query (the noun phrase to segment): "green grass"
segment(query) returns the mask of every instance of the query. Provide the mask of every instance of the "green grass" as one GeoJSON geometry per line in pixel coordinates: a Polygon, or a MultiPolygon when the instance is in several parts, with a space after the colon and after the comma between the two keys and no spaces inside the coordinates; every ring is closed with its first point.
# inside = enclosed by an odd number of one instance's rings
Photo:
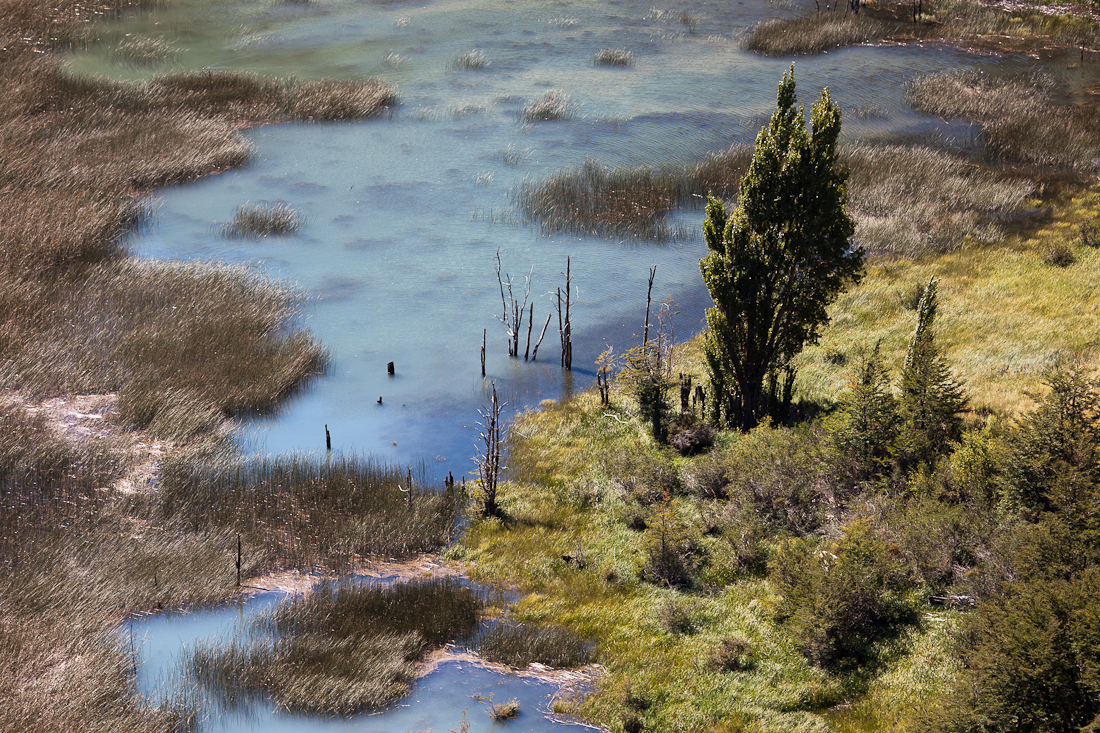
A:
{"type": "Polygon", "coordinates": [[[799,383],[805,395],[830,403],[845,387],[860,349],[869,349],[881,338],[883,354],[895,377],[899,372],[916,317],[905,305],[906,293],[933,274],[940,279],[940,309],[937,315],[936,337],[953,372],[971,396],[972,408],[1010,415],[1017,415],[1034,404],[1025,392],[1035,388],[1043,371],[1061,359],[1080,355],[1088,366],[1099,363],[1092,347],[1099,323],[1093,303],[1099,262],[1097,251],[1080,243],[1080,225],[1100,219],[1100,191],[1094,186],[1054,198],[1055,207],[1045,222],[1008,238],[1004,247],[980,247],[923,259],[871,262],[864,283],[840,297],[830,310],[832,321],[819,342],[799,356],[799,383]],[[1078,261],[1067,267],[1053,267],[1043,262],[1048,246],[1066,245],[1078,261]],[[830,354],[844,354],[848,364],[831,363],[830,354]]]}

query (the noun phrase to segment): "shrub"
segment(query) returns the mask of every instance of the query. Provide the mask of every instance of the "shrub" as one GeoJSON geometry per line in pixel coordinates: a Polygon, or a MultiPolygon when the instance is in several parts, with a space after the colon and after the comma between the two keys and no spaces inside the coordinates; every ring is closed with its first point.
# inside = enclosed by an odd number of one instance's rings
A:
{"type": "Polygon", "coordinates": [[[695,630],[695,621],[685,603],[670,598],[660,606],[658,613],[662,629],[669,634],[692,634],[695,630]]]}
{"type": "Polygon", "coordinates": [[[711,425],[692,414],[681,414],[672,420],[666,429],[668,443],[682,455],[690,455],[711,448],[717,433],[711,425]]]}
{"type": "Polygon", "coordinates": [[[1070,266],[1076,262],[1076,258],[1070,246],[1061,242],[1051,242],[1044,247],[1042,253],[1043,262],[1048,265],[1062,268],[1070,266]]]}
{"type": "Polygon", "coordinates": [[[672,502],[667,491],[661,501],[653,506],[647,519],[643,541],[646,559],[642,577],[647,581],[672,587],[684,586],[689,583],[697,541],[691,525],[679,516],[679,504],[672,502]]]}
{"type": "Polygon", "coordinates": [[[718,645],[712,649],[708,657],[708,667],[712,670],[718,672],[729,672],[749,670],[755,665],[755,653],[750,644],[743,639],[735,637],[724,637],[718,645]]]}
{"type": "Polygon", "coordinates": [[[980,605],[965,637],[964,664],[951,694],[921,722],[943,731],[995,730],[1008,732],[1093,730],[1100,717],[1100,583],[1100,568],[1090,568],[1071,580],[1038,580],[1015,582],[1006,595],[980,605]]]}
{"type": "Polygon", "coordinates": [[[808,539],[791,539],[781,547],[771,567],[771,577],[782,597],[777,616],[790,630],[805,657],[814,664],[827,669],[846,669],[873,661],[875,642],[896,634],[902,625],[913,620],[913,612],[900,593],[902,578],[894,550],[885,543],[867,520],[858,520],[846,526],[842,538],[834,544],[820,549],[808,539]]]}

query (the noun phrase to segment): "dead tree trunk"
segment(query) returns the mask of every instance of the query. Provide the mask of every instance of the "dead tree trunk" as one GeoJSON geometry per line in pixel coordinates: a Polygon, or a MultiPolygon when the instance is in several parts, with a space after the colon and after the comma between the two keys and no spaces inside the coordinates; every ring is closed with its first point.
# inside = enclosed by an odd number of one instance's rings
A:
{"type": "Polygon", "coordinates": [[[496,252],[498,282],[502,298],[503,314],[501,321],[505,326],[509,337],[508,346],[508,356],[513,357],[518,357],[518,343],[522,322],[523,313],[526,309],[529,298],[533,275],[533,266],[530,275],[525,278],[524,298],[522,303],[513,295],[512,278],[508,273],[501,274],[502,267],[499,250],[496,252]],[[505,294],[505,285],[507,285],[507,298],[505,294]]]}
{"type": "Polygon", "coordinates": [[[571,327],[570,307],[571,303],[571,258],[567,258],[566,282],[564,310],[563,315],[561,287],[557,289],[557,308],[559,323],[559,333],[561,341],[561,364],[564,369],[571,370],[572,358],[571,327]]]}
{"type": "Polygon", "coordinates": [[[553,315],[553,310],[548,315],[541,332],[538,340],[536,343],[531,357],[532,361],[537,360],[537,352],[545,334],[553,315]]]}
{"type": "Polygon", "coordinates": [[[499,401],[494,382],[492,388],[490,405],[478,411],[482,418],[480,435],[483,446],[477,461],[482,495],[482,516],[486,517],[497,516],[499,512],[497,501],[497,489],[501,465],[501,446],[502,428],[500,417],[503,405],[499,401]]]}
{"type": "Polygon", "coordinates": [[[643,336],[643,350],[648,346],[648,339],[650,320],[651,303],[652,289],[655,277],[656,265],[653,265],[650,270],[648,283],[646,312],[645,316],[643,336]]]}
{"type": "Polygon", "coordinates": [[[531,336],[533,327],[533,301],[530,305],[528,317],[528,327],[525,352],[525,361],[528,361],[530,353],[531,336]]]}

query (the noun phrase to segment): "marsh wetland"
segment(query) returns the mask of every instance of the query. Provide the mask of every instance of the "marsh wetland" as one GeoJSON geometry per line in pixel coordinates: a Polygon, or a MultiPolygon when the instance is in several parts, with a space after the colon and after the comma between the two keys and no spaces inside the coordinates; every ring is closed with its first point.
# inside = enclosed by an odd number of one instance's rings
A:
{"type": "MultiPolygon", "coordinates": [[[[997,628],[1016,578],[1062,531],[1059,499],[1022,500],[1011,468],[1037,421],[1028,389],[1085,389],[1053,368],[1095,371],[1097,233],[1100,222],[1100,33],[1088,8],[1070,16],[959,3],[865,5],[861,16],[771,0],[678,3],[499,0],[169,0],[145,4],[15,2],[0,27],[7,98],[0,109],[0,388],[0,690],[0,728],[16,730],[548,730],[583,721],[611,731],[963,730],[959,645],[997,628]],[[805,101],[826,86],[844,114],[839,160],[849,171],[854,242],[868,254],[866,277],[830,307],[831,325],[797,360],[799,415],[817,418],[791,428],[766,424],[748,434],[699,429],[678,453],[654,443],[627,373],[598,405],[592,389],[600,365],[638,345],[651,293],[674,369],[704,379],[699,335],[712,300],[701,278],[703,204],[710,193],[733,201],[791,62],[805,101]],[[862,473],[839,448],[857,370],[876,358],[897,372],[931,277],[940,282],[937,335],[970,399],[966,430],[937,462],[909,465],[895,445],[893,471],[862,473]],[[828,586],[806,558],[821,558],[843,588],[859,551],[888,599],[869,611],[884,629],[845,661],[797,635],[813,624],[797,599],[828,586]],[[498,389],[511,427],[499,512],[478,515],[478,412],[498,389]],[[502,300],[507,285],[530,309],[517,343],[551,323],[534,361],[509,355],[502,300]],[[573,369],[562,369],[555,305],[570,271],[573,369]],[[358,575],[375,561],[428,555],[430,567],[382,582],[358,575]],[[533,664],[581,671],[516,676],[533,664]],[[294,576],[299,587],[274,591],[272,578],[294,576]],[[969,600],[931,609],[927,597],[969,600]]],[[[1055,606],[1095,596],[1095,561],[1065,558],[1066,582],[1041,596],[1055,606]]]]}

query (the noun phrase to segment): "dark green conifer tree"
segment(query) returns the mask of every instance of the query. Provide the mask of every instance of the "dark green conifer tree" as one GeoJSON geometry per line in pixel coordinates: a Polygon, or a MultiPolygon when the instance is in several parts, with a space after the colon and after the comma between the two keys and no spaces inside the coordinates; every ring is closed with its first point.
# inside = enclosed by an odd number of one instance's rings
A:
{"type": "Polygon", "coordinates": [[[935,343],[933,325],[937,307],[937,282],[934,277],[929,280],[919,305],[917,326],[910,344],[901,378],[899,411],[902,421],[902,437],[905,461],[909,465],[932,464],[938,456],[947,452],[951,444],[959,440],[962,432],[962,415],[966,410],[967,400],[960,385],[952,378],[945,359],[935,343]]]}
{"type": "Polygon", "coordinates": [[[847,213],[847,172],[837,164],[837,142],[841,121],[840,111],[825,89],[812,108],[809,133],[802,108],[796,107],[793,65],[779,85],[776,111],[757,137],[753,160],[740,185],[738,204],[732,214],[713,196],[708,201],[704,233],[710,252],[700,261],[703,278],[716,305],[707,312],[708,332],[704,343],[712,389],[712,416],[716,421],[748,431],[767,415],[786,420],[795,377],[791,360],[808,343],[816,342],[819,328],[828,322],[827,307],[849,284],[860,279],[863,267],[863,253],[848,242],[855,228],[847,213]]]}

